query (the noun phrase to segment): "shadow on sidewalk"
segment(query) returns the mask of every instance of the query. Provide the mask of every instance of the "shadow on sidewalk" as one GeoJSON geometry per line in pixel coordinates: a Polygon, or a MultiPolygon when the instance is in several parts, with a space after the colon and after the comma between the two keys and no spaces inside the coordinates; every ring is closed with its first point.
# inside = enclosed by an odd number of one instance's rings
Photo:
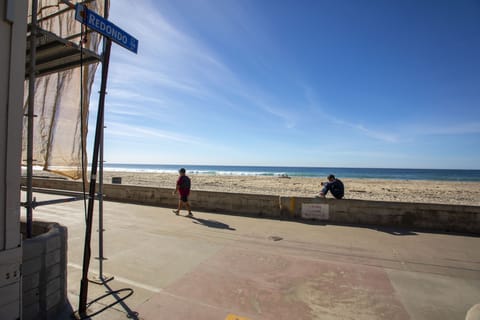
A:
{"type": "Polygon", "coordinates": [[[125,300],[133,294],[133,289],[129,288],[126,288],[118,290],[114,290],[109,286],[107,282],[103,284],[107,290],[106,292],[110,294],[116,301],[109,306],[112,307],[117,304],[119,304],[125,312],[126,313],[126,317],[130,319],[139,320],[138,316],[138,312],[132,310],[125,302],[125,300]],[[124,293],[127,292],[126,294],[124,293]]]}
{"type": "Polygon", "coordinates": [[[397,236],[415,236],[419,234],[417,233],[407,229],[398,228],[388,227],[371,227],[371,229],[397,236]]]}
{"type": "MultiPolygon", "coordinates": [[[[330,223],[324,220],[302,219],[304,220],[290,220],[293,222],[310,225],[329,226],[327,225],[336,226],[341,226],[359,228],[364,228],[386,233],[396,236],[416,236],[419,234],[414,231],[407,228],[395,227],[386,227],[369,225],[353,224],[348,224],[330,223]]],[[[424,232],[437,233],[443,233],[445,232],[433,231],[429,231],[425,230],[424,232]]]]}
{"type": "Polygon", "coordinates": [[[224,229],[229,230],[235,231],[236,229],[231,227],[227,224],[214,220],[203,219],[195,217],[190,217],[193,221],[194,219],[193,223],[199,224],[212,228],[224,229]]]}
{"type": "Polygon", "coordinates": [[[87,303],[87,310],[86,314],[79,314],[78,310],[73,310],[72,304],[68,303],[63,311],[54,319],[59,320],[71,319],[78,320],[90,320],[95,319],[96,316],[104,312],[106,313],[102,316],[107,318],[114,317],[120,318],[122,313],[127,319],[140,320],[137,312],[132,310],[125,301],[129,297],[134,293],[133,288],[126,288],[115,290],[110,287],[107,282],[100,284],[101,286],[105,287],[105,294],[95,298],[87,303]],[[105,299],[108,302],[104,302],[105,299]]]}

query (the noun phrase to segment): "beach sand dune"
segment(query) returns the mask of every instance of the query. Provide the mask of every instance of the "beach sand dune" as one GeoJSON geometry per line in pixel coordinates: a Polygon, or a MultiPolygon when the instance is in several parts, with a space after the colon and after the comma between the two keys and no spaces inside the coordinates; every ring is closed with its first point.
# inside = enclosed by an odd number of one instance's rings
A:
{"type": "MultiPolygon", "coordinates": [[[[350,199],[432,203],[472,205],[480,206],[480,182],[465,182],[410,180],[357,179],[341,179],[345,185],[345,198],[350,199]]],[[[312,197],[318,194],[321,188],[320,183],[326,180],[321,178],[296,177],[284,178],[269,176],[206,175],[202,174],[189,174],[192,181],[192,190],[199,190],[238,193],[312,197]]],[[[173,189],[177,178],[177,174],[142,172],[104,172],[104,183],[110,183],[112,177],[122,177],[122,184],[159,187],[173,189]]]]}

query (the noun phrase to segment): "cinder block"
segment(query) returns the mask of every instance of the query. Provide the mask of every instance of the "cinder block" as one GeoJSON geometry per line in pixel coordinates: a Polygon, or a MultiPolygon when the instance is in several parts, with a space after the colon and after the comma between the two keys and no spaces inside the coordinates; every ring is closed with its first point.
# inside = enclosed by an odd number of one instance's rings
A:
{"type": "Polygon", "coordinates": [[[61,247],[61,238],[58,233],[54,235],[52,235],[46,242],[46,252],[48,253],[61,247]]]}
{"type": "Polygon", "coordinates": [[[23,291],[22,296],[22,302],[24,307],[29,306],[33,304],[38,303],[39,299],[39,290],[38,288],[34,288],[32,289],[27,291],[23,291]]]}
{"type": "Polygon", "coordinates": [[[61,252],[61,250],[57,249],[45,255],[45,266],[48,267],[49,267],[60,262],[61,252]]]}
{"type": "Polygon", "coordinates": [[[47,296],[51,295],[55,292],[60,290],[62,282],[60,281],[64,278],[62,277],[57,277],[48,282],[47,286],[46,287],[46,294],[47,296]]]}
{"type": "Polygon", "coordinates": [[[28,290],[30,290],[34,288],[38,288],[39,287],[40,275],[38,272],[27,276],[24,276],[22,280],[22,291],[24,292],[28,290]]]}
{"type": "Polygon", "coordinates": [[[62,301],[62,293],[58,291],[46,297],[46,308],[47,310],[52,308],[53,307],[54,307],[62,301]]]}
{"type": "Polygon", "coordinates": [[[56,264],[46,268],[46,281],[49,281],[57,277],[59,277],[64,273],[60,273],[62,272],[62,267],[59,265],[61,264],[56,264]]]}
{"type": "Polygon", "coordinates": [[[26,252],[31,254],[34,258],[23,255],[24,266],[23,289],[24,300],[23,305],[24,315],[24,319],[53,319],[61,308],[65,305],[66,299],[66,251],[67,247],[66,238],[66,228],[61,227],[56,224],[44,223],[39,227],[43,227],[47,233],[45,233],[29,241],[26,252]]]}
{"type": "Polygon", "coordinates": [[[32,259],[24,261],[22,266],[22,270],[23,276],[27,276],[34,273],[39,272],[42,268],[42,259],[39,257],[37,257],[32,259]]]}
{"type": "Polygon", "coordinates": [[[66,236],[67,230],[67,228],[60,225],[57,225],[56,230],[57,228],[57,233],[60,237],[61,239],[64,238],[66,239],[65,234],[66,236]]]}
{"type": "Polygon", "coordinates": [[[38,301],[37,303],[26,306],[28,307],[23,307],[22,311],[23,315],[23,320],[37,320],[39,317],[40,309],[40,305],[38,301]]]}
{"type": "Polygon", "coordinates": [[[23,241],[23,259],[30,259],[39,256],[43,255],[45,249],[44,244],[44,242],[40,241],[36,241],[36,239],[27,239],[23,241]]]}

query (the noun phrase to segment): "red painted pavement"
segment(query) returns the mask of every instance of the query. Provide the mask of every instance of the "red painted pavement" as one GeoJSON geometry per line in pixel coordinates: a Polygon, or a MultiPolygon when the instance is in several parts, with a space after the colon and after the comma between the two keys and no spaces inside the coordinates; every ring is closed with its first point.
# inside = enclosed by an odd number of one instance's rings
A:
{"type": "Polygon", "coordinates": [[[389,319],[394,320],[411,319],[399,300],[385,271],[380,268],[352,264],[313,260],[240,249],[229,249],[225,248],[142,305],[137,310],[141,319],[195,319],[224,320],[230,313],[253,320],[258,319],[272,320],[313,319],[389,319]]]}

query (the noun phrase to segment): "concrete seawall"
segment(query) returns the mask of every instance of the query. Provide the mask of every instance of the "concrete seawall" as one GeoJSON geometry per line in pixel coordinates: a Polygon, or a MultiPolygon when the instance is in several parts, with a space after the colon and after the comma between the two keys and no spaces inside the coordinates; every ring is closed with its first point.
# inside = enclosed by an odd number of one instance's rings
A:
{"type": "MultiPolygon", "coordinates": [[[[292,219],[313,219],[324,220],[328,223],[368,225],[386,227],[418,228],[441,231],[480,234],[480,206],[473,206],[415,203],[356,200],[342,200],[299,197],[288,197],[267,195],[226,193],[193,190],[190,197],[194,210],[199,210],[273,218],[292,219]]],[[[172,189],[128,185],[104,184],[104,200],[174,208],[177,204],[177,198],[172,195],[172,189]]],[[[82,187],[80,182],[52,179],[44,179],[36,178],[33,182],[34,187],[39,188],[72,191],[81,191],[82,187]]]]}

